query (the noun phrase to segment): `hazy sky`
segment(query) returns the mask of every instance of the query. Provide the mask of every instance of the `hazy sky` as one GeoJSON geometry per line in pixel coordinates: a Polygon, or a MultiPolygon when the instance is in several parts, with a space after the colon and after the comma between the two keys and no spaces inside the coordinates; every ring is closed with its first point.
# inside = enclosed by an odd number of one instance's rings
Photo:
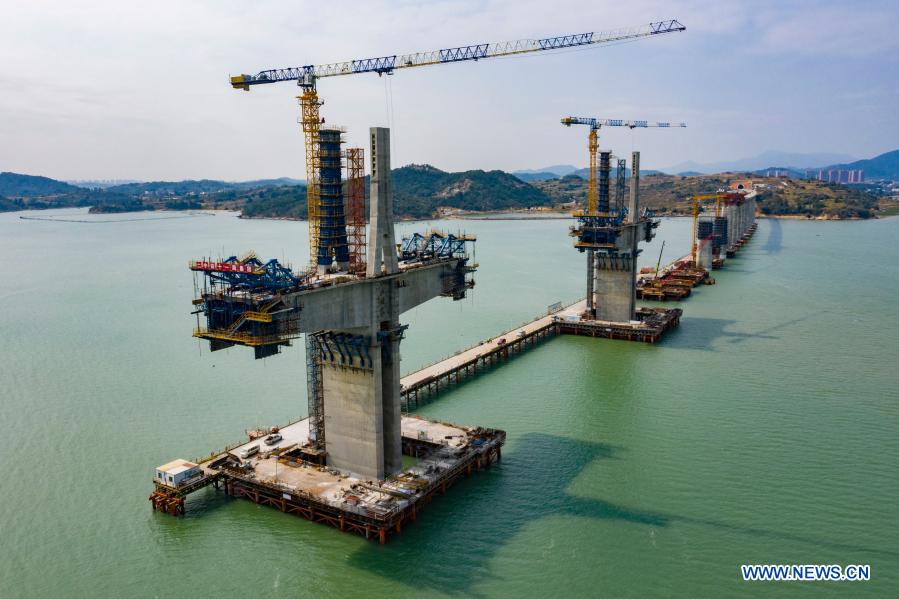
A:
{"type": "Polygon", "coordinates": [[[349,143],[363,145],[369,125],[393,126],[393,164],[429,163],[446,170],[527,168],[563,163],[585,165],[586,128],[564,128],[558,120],[566,115],[687,121],[688,129],[630,131],[613,129],[603,134],[601,144],[623,154],[640,148],[645,168],[664,167],[687,160],[710,162],[751,156],[770,149],[798,152],[838,152],[866,158],[899,147],[899,2],[881,2],[577,1],[343,2],[207,1],[80,1],[0,0],[3,27],[0,45],[0,169],[67,179],[143,179],[304,177],[304,156],[293,84],[260,86],[247,93],[230,89],[229,74],[494,41],[603,30],[677,17],[688,31],[609,47],[405,70],[390,77],[359,75],[319,81],[326,122],[347,126],[349,143]]]}

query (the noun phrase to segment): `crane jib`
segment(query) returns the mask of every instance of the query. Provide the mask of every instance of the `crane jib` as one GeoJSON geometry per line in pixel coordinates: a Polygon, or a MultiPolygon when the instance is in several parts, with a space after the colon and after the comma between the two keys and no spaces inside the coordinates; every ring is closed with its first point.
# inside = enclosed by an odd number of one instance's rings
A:
{"type": "Polygon", "coordinates": [[[487,57],[489,44],[478,44],[469,46],[445,49],[439,50],[439,58],[440,62],[451,62],[469,60],[474,60],[487,57]]]}
{"type": "Polygon", "coordinates": [[[592,44],[593,40],[593,32],[586,33],[547,38],[537,40],[540,48],[544,50],[592,44]]]}
{"type": "Polygon", "coordinates": [[[536,39],[523,39],[506,42],[477,44],[409,54],[360,59],[343,62],[262,71],[254,75],[239,75],[230,77],[233,88],[248,90],[250,85],[289,81],[299,81],[301,85],[314,85],[314,80],[319,78],[370,72],[381,74],[391,74],[395,69],[480,59],[598,44],[608,44],[652,35],[682,31],[686,29],[678,20],[672,20],[654,22],[642,26],[602,32],[591,32],[536,39]]]}
{"type": "Polygon", "coordinates": [[[353,73],[373,72],[382,73],[389,73],[394,70],[396,63],[396,55],[383,57],[357,60],[351,61],[352,69],[353,73]]]}
{"type": "Polygon", "coordinates": [[[686,29],[680,22],[675,19],[671,19],[673,20],[650,23],[651,34],[666,33],[674,31],[681,31],[686,29]]]}

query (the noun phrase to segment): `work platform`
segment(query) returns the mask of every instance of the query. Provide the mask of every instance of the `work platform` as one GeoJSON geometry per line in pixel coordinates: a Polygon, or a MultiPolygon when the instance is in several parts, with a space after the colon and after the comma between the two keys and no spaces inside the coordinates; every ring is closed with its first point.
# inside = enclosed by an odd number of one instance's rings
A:
{"type": "Polygon", "coordinates": [[[669,330],[679,325],[682,309],[638,308],[636,321],[621,323],[585,319],[586,300],[581,300],[568,306],[539,317],[532,321],[455,354],[401,378],[401,402],[404,410],[411,410],[427,399],[432,398],[451,385],[481,373],[497,364],[504,362],[513,354],[522,352],[546,338],[560,334],[567,334],[655,343],[669,330]]]}
{"type": "MultiPolygon", "coordinates": [[[[715,283],[715,279],[709,276],[709,272],[702,268],[693,267],[692,256],[688,255],[675,260],[660,270],[658,274],[654,272],[639,275],[636,288],[636,298],[643,300],[668,301],[678,301],[683,300],[690,296],[693,288],[701,284],[711,285],[715,283]]],[[[731,258],[750,241],[757,229],[757,223],[752,223],[736,242],[725,251],[727,258],[731,258]]],[[[719,258],[712,262],[712,269],[721,269],[725,263],[725,259],[719,258]]]]}
{"type": "Polygon", "coordinates": [[[318,522],[329,524],[342,531],[353,532],[384,544],[390,533],[399,533],[405,523],[415,521],[420,510],[437,494],[442,494],[458,479],[487,467],[501,458],[501,448],[505,441],[505,432],[500,430],[461,426],[404,415],[401,420],[403,453],[418,459],[415,464],[382,481],[368,479],[321,465],[309,440],[309,418],[272,430],[282,438],[268,446],[264,437],[254,438],[211,454],[198,462],[200,474],[180,485],[172,486],[156,480],[150,500],[154,508],[175,515],[184,514],[186,496],[210,485],[234,497],[240,497],[318,522]],[[241,458],[245,451],[257,445],[260,449],[252,456],[241,458]]]}

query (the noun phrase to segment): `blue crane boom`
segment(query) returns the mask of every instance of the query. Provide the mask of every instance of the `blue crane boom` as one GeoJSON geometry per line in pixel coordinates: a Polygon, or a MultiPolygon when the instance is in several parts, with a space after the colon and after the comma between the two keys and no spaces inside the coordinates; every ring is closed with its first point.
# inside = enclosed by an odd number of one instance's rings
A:
{"type": "Polygon", "coordinates": [[[686,29],[678,20],[672,19],[640,26],[600,32],[591,32],[536,39],[523,39],[504,42],[479,44],[399,55],[359,59],[325,64],[264,70],[254,75],[243,74],[230,77],[233,88],[249,91],[250,86],[285,81],[296,81],[303,86],[313,86],[316,78],[366,73],[389,74],[398,69],[507,56],[582,46],[605,44],[682,31],[686,29]]]}

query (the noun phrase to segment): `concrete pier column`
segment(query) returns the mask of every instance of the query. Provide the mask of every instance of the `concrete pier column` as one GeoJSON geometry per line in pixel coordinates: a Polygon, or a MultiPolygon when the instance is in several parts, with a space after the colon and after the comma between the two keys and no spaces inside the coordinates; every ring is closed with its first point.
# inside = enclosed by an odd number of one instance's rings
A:
{"type": "Polygon", "coordinates": [[[700,267],[710,271],[712,270],[712,244],[711,240],[705,241],[699,240],[698,263],[700,267]]]}
{"type": "Polygon", "coordinates": [[[397,321],[389,331],[382,331],[381,350],[381,394],[383,445],[383,476],[388,476],[401,470],[402,464],[401,398],[400,387],[400,343],[402,331],[397,321]]]}
{"type": "MultiPolygon", "coordinates": [[[[632,173],[629,192],[629,203],[627,221],[629,223],[634,223],[638,220],[639,216],[638,212],[639,208],[639,185],[640,163],[640,152],[635,150],[632,154],[632,166],[631,164],[632,173]]],[[[634,243],[638,242],[635,238],[634,243]]]]}
{"type": "Polygon", "coordinates": [[[371,147],[370,151],[371,167],[370,202],[370,227],[368,243],[368,262],[366,272],[367,277],[379,276],[382,272],[382,261],[384,274],[392,274],[398,272],[398,260],[393,225],[392,184],[390,166],[390,145],[389,128],[372,127],[370,131],[371,147]]]}
{"type": "Polygon", "coordinates": [[[594,258],[595,250],[591,249],[587,249],[587,282],[586,305],[588,315],[592,317],[595,313],[594,296],[595,260],[594,258]]]}
{"type": "MultiPolygon", "coordinates": [[[[619,322],[627,322],[633,319],[635,314],[635,297],[636,257],[624,254],[607,254],[601,253],[596,255],[595,281],[596,313],[596,320],[619,322]]],[[[625,228],[622,235],[627,235],[634,228],[625,228]]]]}
{"type": "Polygon", "coordinates": [[[736,206],[730,204],[725,207],[725,214],[728,220],[728,248],[733,248],[738,238],[736,234],[736,206]]]}
{"type": "MultiPolygon", "coordinates": [[[[378,479],[384,477],[384,441],[382,399],[382,368],[380,347],[376,344],[369,344],[368,351],[369,356],[363,359],[357,356],[346,360],[337,347],[332,346],[322,364],[326,437],[327,464],[332,467],[348,471],[360,476],[378,479]]],[[[343,336],[344,332],[333,332],[343,336]]]]}
{"type": "Polygon", "coordinates": [[[747,208],[749,204],[748,200],[744,200],[740,207],[740,217],[739,221],[740,229],[740,237],[742,238],[743,234],[745,234],[747,227],[747,208]]]}
{"type": "Polygon", "coordinates": [[[594,256],[594,291],[596,320],[627,322],[634,319],[636,315],[636,279],[638,248],[639,241],[646,233],[644,227],[648,226],[647,221],[640,221],[639,202],[640,153],[635,151],[632,155],[632,171],[627,220],[618,232],[614,250],[596,252],[594,256]]]}
{"type": "Polygon", "coordinates": [[[397,322],[383,321],[369,336],[359,330],[329,331],[325,338],[326,349],[322,353],[322,374],[324,393],[325,444],[328,465],[373,479],[382,479],[400,470],[402,463],[400,368],[400,344],[403,330],[397,322]]]}

